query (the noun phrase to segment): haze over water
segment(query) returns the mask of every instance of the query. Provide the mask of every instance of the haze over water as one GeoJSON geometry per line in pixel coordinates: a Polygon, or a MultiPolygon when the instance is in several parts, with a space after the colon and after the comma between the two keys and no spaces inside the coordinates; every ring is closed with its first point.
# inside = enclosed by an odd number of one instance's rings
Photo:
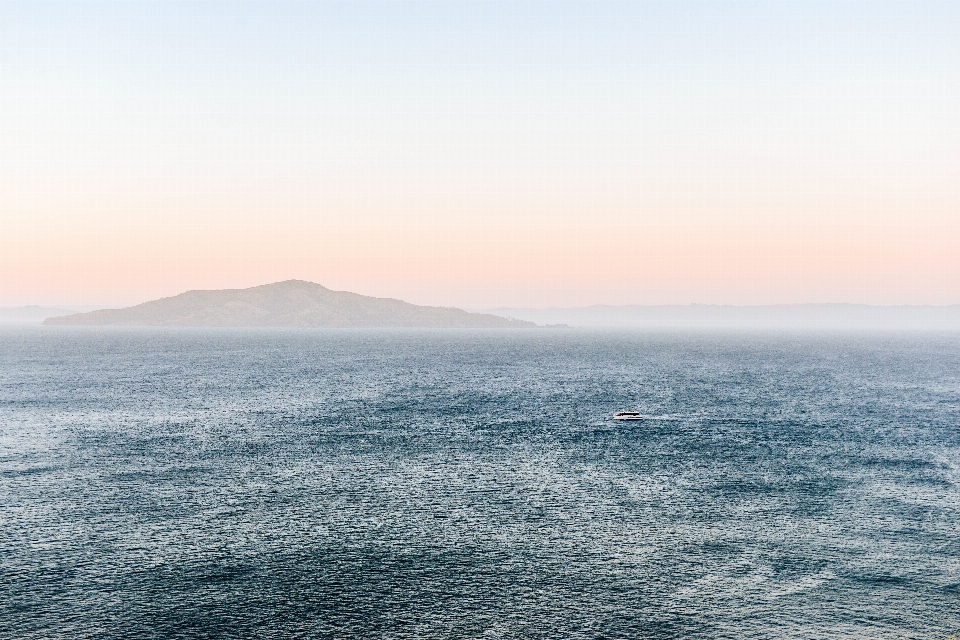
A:
{"type": "Polygon", "coordinates": [[[585,331],[403,331],[86,329],[18,327],[0,331],[0,597],[0,638],[201,637],[944,638],[960,630],[960,429],[960,339],[957,334],[747,333],[657,333],[585,331]],[[612,412],[636,407],[652,418],[641,423],[614,423],[612,412]]]}

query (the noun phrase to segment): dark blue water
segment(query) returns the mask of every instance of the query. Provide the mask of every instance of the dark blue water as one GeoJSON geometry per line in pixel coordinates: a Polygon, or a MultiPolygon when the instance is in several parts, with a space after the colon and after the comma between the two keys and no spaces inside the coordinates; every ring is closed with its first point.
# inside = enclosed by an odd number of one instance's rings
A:
{"type": "Polygon", "coordinates": [[[32,327],[0,329],[0,635],[5,638],[196,638],[383,637],[396,638],[942,638],[960,630],[960,335],[686,335],[548,331],[281,331],[79,330],[32,327]],[[634,407],[658,419],[615,424],[609,414],[634,407]]]}

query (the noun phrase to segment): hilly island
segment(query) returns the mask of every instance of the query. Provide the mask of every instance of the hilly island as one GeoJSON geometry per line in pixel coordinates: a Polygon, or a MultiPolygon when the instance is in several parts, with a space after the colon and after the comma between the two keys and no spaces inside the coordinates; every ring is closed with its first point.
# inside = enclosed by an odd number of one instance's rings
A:
{"type": "Polygon", "coordinates": [[[315,283],[298,280],[289,280],[245,289],[195,290],[121,309],[109,309],[49,318],[44,321],[44,325],[220,327],[319,327],[340,328],[361,327],[480,328],[515,328],[536,327],[535,323],[487,314],[469,312],[456,308],[421,306],[395,299],[370,297],[344,291],[334,291],[315,283]]]}

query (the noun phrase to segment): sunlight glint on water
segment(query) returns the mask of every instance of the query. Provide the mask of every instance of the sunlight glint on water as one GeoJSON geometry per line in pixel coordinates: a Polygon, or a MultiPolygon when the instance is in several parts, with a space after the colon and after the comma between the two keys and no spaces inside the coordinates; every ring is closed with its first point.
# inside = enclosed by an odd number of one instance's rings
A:
{"type": "Polygon", "coordinates": [[[960,338],[953,336],[684,335],[561,331],[324,331],[60,330],[32,327],[0,331],[0,557],[2,637],[528,637],[945,638],[960,629],[960,338]],[[636,408],[658,419],[635,423],[610,421],[613,411],[636,408]]]}

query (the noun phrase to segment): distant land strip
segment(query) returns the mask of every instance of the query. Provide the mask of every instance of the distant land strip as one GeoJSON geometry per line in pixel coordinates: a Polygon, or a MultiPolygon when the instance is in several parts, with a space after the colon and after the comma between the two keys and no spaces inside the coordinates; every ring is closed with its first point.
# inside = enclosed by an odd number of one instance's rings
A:
{"type": "Polygon", "coordinates": [[[826,304],[761,305],[744,306],[696,304],[682,305],[599,305],[575,308],[508,308],[486,309],[485,313],[526,320],[540,324],[564,323],[575,327],[588,328],[668,330],[782,330],[903,331],[960,331],[960,305],[878,305],[830,303],[826,304]]]}

